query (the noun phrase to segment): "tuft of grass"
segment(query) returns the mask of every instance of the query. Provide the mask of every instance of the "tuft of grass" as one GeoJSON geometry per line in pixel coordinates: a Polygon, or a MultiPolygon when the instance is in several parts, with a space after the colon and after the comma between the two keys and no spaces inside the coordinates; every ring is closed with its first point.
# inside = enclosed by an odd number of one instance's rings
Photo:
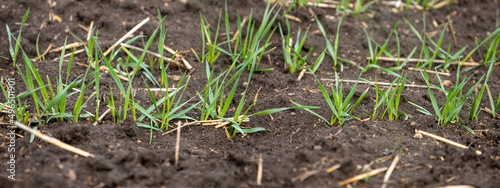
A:
{"type": "MultiPolygon", "coordinates": [[[[431,69],[433,64],[433,62],[438,54],[439,54],[440,47],[441,47],[444,36],[447,26],[448,28],[449,21],[444,27],[438,40],[437,44],[427,35],[428,38],[430,42],[436,46],[435,51],[434,49],[432,57],[429,58],[427,62],[421,65],[421,69],[422,68],[428,65],[428,68],[431,69]]],[[[448,58],[449,50],[447,54],[447,60],[448,58]]]]}
{"type": "MultiPolygon", "coordinates": [[[[198,103],[194,104],[182,111],[178,112],[182,107],[186,106],[191,99],[183,103],[180,102],[189,82],[189,78],[184,82],[186,74],[183,75],[179,81],[174,91],[170,92],[168,87],[169,85],[167,71],[166,71],[170,64],[165,64],[164,59],[159,57],[158,62],[161,70],[161,75],[160,90],[166,90],[164,95],[160,100],[156,100],[147,83],[143,80],[147,88],[148,94],[153,104],[147,109],[142,108],[139,104],[134,103],[134,105],[142,114],[138,119],[137,125],[141,127],[163,130],[169,128],[169,121],[176,119],[190,119],[194,120],[193,118],[183,115],[187,112],[193,109],[198,103]],[[140,122],[146,117],[148,117],[155,126],[151,125],[147,125],[140,122]],[[157,121],[160,121],[161,125],[158,125],[157,121]],[[178,93],[182,90],[182,91],[178,97],[178,93]]],[[[166,28],[162,25],[158,28],[160,29],[159,40],[157,45],[158,49],[158,53],[163,58],[163,48],[166,37],[166,28]]],[[[172,59],[176,57],[174,56],[172,59]]]]}
{"type": "Polygon", "coordinates": [[[477,117],[480,111],[479,106],[483,96],[485,89],[486,89],[488,80],[493,70],[494,66],[494,62],[491,62],[489,68],[484,82],[483,83],[480,91],[474,95],[472,104],[471,105],[471,110],[469,114],[469,120],[473,121],[471,120],[475,119],[477,122],[478,118],[477,117]]]}
{"type": "MultiPolygon", "coordinates": [[[[165,130],[169,128],[169,121],[176,119],[188,119],[193,120],[195,119],[185,115],[184,114],[196,107],[200,102],[196,103],[189,106],[188,105],[194,97],[182,103],[180,102],[189,82],[189,76],[186,81],[186,74],[183,75],[178,83],[176,88],[172,91],[167,87],[169,86],[168,77],[166,71],[170,64],[165,64],[164,59],[159,57],[157,61],[158,61],[161,71],[160,93],[165,90],[164,96],[157,100],[151,89],[143,76],[142,78],[144,83],[145,83],[149,98],[150,98],[152,105],[146,109],[134,101],[133,96],[129,99],[131,101],[130,106],[134,116],[137,109],[142,115],[138,118],[133,117],[136,122],[137,126],[156,130],[165,130]],[[143,123],[144,118],[149,118],[150,125],[143,123]],[[187,106],[185,109],[181,109],[186,106],[187,106]]],[[[157,44],[158,50],[158,54],[163,57],[163,48],[166,37],[166,28],[160,23],[159,25],[152,37],[148,41],[145,51],[152,43],[157,31],[159,31],[159,39],[157,44]]],[[[121,115],[122,108],[120,105],[117,109],[113,96],[112,98],[108,98],[108,106],[111,110],[112,115],[120,121],[126,118],[121,115]]],[[[124,50],[128,55],[126,61],[137,62],[142,62],[129,51],[125,49],[124,50]]],[[[125,105],[123,113],[125,117],[126,109],[126,103],[125,105]]],[[[160,22],[161,23],[164,19],[159,16],[160,22]]],[[[143,67],[142,70],[146,72],[150,72],[143,67]]],[[[138,64],[132,63],[137,68],[138,64]]],[[[131,88],[130,84],[127,93],[131,88]]],[[[144,77],[148,77],[146,73],[144,77]]],[[[115,80],[120,81],[116,77],[115,80]]],[[[125,96],[125,103],[127,100],[125,96]]]]}
{"type": "MultiPolygon", "coordinates": [[[[141,70],[147,73],[148,69],[147,65],[143,63],[147,53],[147,49],[152,45],[158,31],[162,25],[163,22],[166,17],[159,17],[159,26],[155,30],[148,40],[140,57],[138,58],[130,51],[124,47],[121,49],[127,54],[127,58],[132,62],[133,67],[133,71],[131,74],[127,74],[128,80],[130,80],[126,91],[117,73],[110,64],[110,60],[114,57],[112,55],[108,60],[106,57],[102,57],[102,59],[106,65],[109,70],[109,72],[112,77],[117,85],[120,92],[120,96],[124,94],[124,102],[123,107],[119,107],[119,109],[123,109],[123,115],[119,115],[116,117],[120,117],[120,121],[127,119],[127,114],[130,106],[134,121],[136,120],[135,112],[136,106],[134,105],[132,91],[132,82],[137,73],[141,70]]],[[[112,106],[116,113],[116,102],[112,106]]],[[[145,76],[148,77],[152,77],[151,79],[155,78],[151,76],[145,76]]]]}
{"type": "MultiPolygon", "coordinates": [[[[169,121],[177,119],[187,119],[194,120],[196,119],[183,115],[190,111],[198,105],[199,103],[189,106],[185,109],[181,111],[181,108],[187,105],[192,99],[181,103],[180,102],[189,82],[189,78],[185,81],[184,81],[186,74],[184,74],[177,85],[177,88],[173,92],[169,92],[168,83],[169,82],[165,81],[163,87],[159,89],[161,90],[165,89],[165,94],[160,100],[156,100],[147,83],[143,80],[147,88],[148,94],[153,105],[152,105],[147,109],[145,109],[135,102],[134,105],[142,114],[137,120],[137,125],[141,127],[151,128],[155,129],[164,130],[169,128],[169,121]],[[145,117],[148,117],[155,126],[150,127],[146,124],[140,123],[145,117]],[[161,123],[158,126],[158,121],[161,123]]],[[[164,79],[166,80],[166,74],[164,79]]]]}
{"type": "MultiPolygon", "coordinates": [[[[478,94],[477,92],[474,96],[473,102],[471,106],[471,110],[469,116],[469,120],[477,119],[477,117],[480,111],[479,107],[480,103],[481,100],[485,90],[486,88],[489,95],[490,102],[493,114],[495,114],[498,110],[498,105],[495,106],[490,93],[487,82],[493,70],[494,65],[500,57],[497,57],[498,51],[498,46],[500,43],[500,34],[497,33],[495,39],[491,40],[492,37],[496,35],[492,34],[486,39],[482,42],[480,43],[484,45],[488,40],[491,44],[487,47],[485,47],[487,52],[484,58],[484,64],[489,64],[489,68],[484,82],[478,94]]],[[[499,31],[498,28],[496,32],[499,31]]]]}
{"type": "MultiPolygon", "coordinates": [[[[30,92],[18,96],[20,99],[32,94],[34,100],[37,117],[37,121],[41,121],[40,117],[45,116],[51,116],[45,121],[48,121],[53,118],[59,119],[62,121],[66,118],[70,118],[74,116],[66,112],[67,103],[66,102],[68,97],[76,93],[77,92],[70,93],[68,92],[78,86],[85,78],[78,77],[70,83],[67,82],[69,81],[66,77],[66,84],[63,84],[62,70],[63,58],[65,51],[63,48],[59,64],[59,76],[56,80],[56,88],[55,92],[48,76],[47,77],[47,85],[44,81],[33,64],[31,59],[28,58],[25,52],[21,48],[23,59],[24,57],[24,64],[26,69],[24,74],[20,69],[19,66],[16,66],[24,83],[25,83],[30,92]],[[32,82],[33,78],[36,82],[39,88],[35,88],[35,84],[32,82]],[[39,97],[36,91],[39,90],[42,97],[39,97]]],[[[69,75],[71,68],[71,64],[74,52],[70,58],[70,62],[66,73],[69,75]]],[[[66,40],[63,47],[65,49],[66,40]]]]}
{"type": "MultiPolygon", "coordinates": [[[[332,99],[326,90],[317,77],[313,74],[319,86],[325,100],[332,112],[331,120],[329,121],[324,118],[318,114],[309,109],[304,109],[307,111],[319,117],[331,125],[338,120],[339,126],[343,126],[347,120],[354,119],[360,119],[352,115],[352,113],[357,107],[361,102],[367,93],[369,89],[368,88],[363,92],[354,105],[350,104],[356,90],[357,82],[356,82],[351,90],[344,100],[343,97],[343,85],[341,81],[339,84],[339,78],[337,72],[335,75],[335,87],[333,86],[331,87],[333,100],[332,99]]],[[[292,101],[295,105],[300,106],[302,105],[292,101]]]]}
{"type": "Polygon", "coordinates": [[[249,87],[252,76],[255,70],[256,64],[251,64],[250,73],[247,81],[247,85],[235,109],[236,109],[232,117],[228,117],[228,111],[233,103],[233,99],[234,99],[242,72],[246,69],[247,65],[242,63],[236,67],[234,63],[228,70],[224,71],[218,75],[215,75],[213,68],[212,70],[206,61],[207,85],[202,92],[198,93],[201,103],[201,107],[197,107],[201,112],[200,120],[203,121],[210,119],[215,120],[217,119],[224,120],[231,123],[228,129],[229,134],[233,137],[238,133],[244,134],[267,130],[263,128],[258,127],[247,129],[241,128],[242,121],[254,116],[271,114],[286,110],[295,109],[313,109],[318,107],[308,106],[300,106],[279,108],[269,109],[250,114],[249,113],[256,104],[258,100],[258,91],[253,101],[245,110],[247,91],[249,87]],[[230,75],[232,68],[237,70],[231,77],[230,75]],[[229,87],[231,87],[230,91],[228,92],[229,87]]]}
{"type": "MultiPolygon", "coordinates": [[[[85,79],[84,81],[83,79],[81,88],[79,94],[74,106],[73,111],[72,117],[74,122],[78,122],[80,117],[81,117],[80,114],[83,108],[84,104],[83,100],[84,98],[84,90],[85,92],[86,88],[90,86],[89,83],[87,86],[85,83],[85,79]]],[[[86,77],[88,74],[89,69],[90,71],[90,65],[87,69],[84,77],[86,77]]],[[[94,116],[93,120],[97,120],[96,116],[94,116]]],[[[89,99],[91,98],[90,96],[89,99]]]]}
{"type": "Polygon", "coordinates": [[[464,79],[460,83],[460,65],[457,71],[456,81],[454,87],[450,88],[450,90],[446,90],[443,85],[441,79],[436,72],[436,75],[440,84],[440,87],[435,86],[430,84],[426,69],[421,73],[426,83],[428,89],[429,97],[431,101],[436,119],[439,125],[444,126],[450,124],[458,124],[469,132],[473,132],[472,130],[464,125],[459,124],[459,114],[461,110],[467,99],[477,87],[484,77],[484,76],[464,94],[464,88],[467,82],[471,79],[473,75],[469,76],[468,78],[464,79]],[[431,86],[439,90],[445,94],[447,98],[443,106],[440,108],[434,94],[431,89],[431,86]]]}
{"type": "MultiPolygon", "coordinates": [[[[221,52],[218,50],[218,46],[217,42],[219,34],[221,16],[219,13],[219,20],[217,24],[217,29],[214,36],[211,35],[210,30],[210,26],[207,19],[200,13],[200,19],[201,31],[203,47],[202,46],[201,60],[199,57],[197,53],[193,50],[192,50],[195,56],[198,60],[199,62],[203,62],[207,61],[210,65],[214,65],[213,64],[219,56],[221,52]],[[205,52],[206,47],[207,45],[208,50],[206,54],[205,52]]],[[[227,12],[226,15],[227,17],[227,12]]]]}
{"type": "Polygon", "coordinates": [[[233,62],[237,62],[246,66],[249,70],[254,67],[254,71],[271,71],[274,69],[258,69],[262,57],[275,49],[275,47],[268,49],[271,45],[270,40],[276,28],[272,29],[281,8],[277,10],[273,16],[272,14],[277,5],[270,7],[270,3],[268,3],[264,12],[260,25],[256,27],[256,22],[252,20],[252,12],[251,12],[246,26],[246,30],[243,30],[242,21],[238,13],[237,17],[238,29],[240,33],[235,39],[231,39],[229,32],[229,22],[227,8],[226,4],[226,14],[225,18],[227,41],[224,43],[227,43],[229,48],[228,51],[218,47],[218,49],[233,58],[233,62]],[[230,44],[234,42],[234,49],[230,44]]]}
{"type": "Polygon", "coordinates": [[[198,94],[202,103],[200,120],[203,121],[208,120],[209,116],[213,119],[217,119],[224,116],[229,108],[229,107],[236,92],[236,90],[240,76],[245,67],[241,66],[235,74],[225,83],[230,73],[229,69],[216,76],[214,74],[214,69],[210,69],[210,68],[207,62],[206,66],[207,86],[205,87],[203,96],[200,94],[198,94]],[[226,89],[231,85],[229,84],[233,84],[231,91],[225,97],[224,93],[226,89]],[[219,104],[219,107],[216,106],[219,104]]]}
{"type": "MultiPolygon", "coordinates": [[[[467,48],[467,45],[463,47],[454,54],[450,54],[451,44],[448,45],[448,50],[441,49],[444,33],[446,27],[444,27],[439,38],[437,43],[432,40],[428,35],[422,36],[409,21],[405,19],[405,22],[421,42],[422,43],[421,47],[421,51],[418,59],[427,59],[426,63],[423,64],[417,63],[417,67],[422,68],[426,66],[432,67],[433,61],[438,57],[445,60],[446,63],[434,67],[439,68],[448,69],[452,62],[457,61],[463,57],[462,55],[467,48]],[[434,50],[426,44],[426,41],[429,41],[435,48],[434,50]],[[431,52],[433,53],[431,57],[431,52]]],[[[423,33],[426,33],[425,17],[425,13],[423,13],[423,33]]]]}
{"type": "Polygon", "coordinates": [[[370,58],[367,63],[367,67],[363,69],[366,72],[369,68],[373,69],[377,69],[396,77],[401,77],[397,72],[403,69],[406,65],[415,52],[417,48],[416,46],[405,60],[401,64],[400,52],[400,48],[399,37],[396,29],[399,23],[394,26],[394,27],[391,31],[391,33],[382,46],[380,45],[368,35],[367,30],[363,29],[367,38],[368,43],[368,47],[370,54],[370,58]],[[382,54],[384,54],[389,57],[396,60],[397,66],[387,68],[377,65],[378,61],[382,54]],[[390,51],[386,50],[387,46],[389,40],[392,35],[393,32],[396,36],[397,48],[397,57],[393,56],[390,51]],[[372,43],[372,42],[376,45],[374,49],[372,43]]]}
{"type": "MultiPolygon", "coordinates": [[[[0,82],[0,88],[1,88],[7,102],[0,106],[0,109],[4,109],[5,106],[8,110],[8,115],[10,119],[15,119],[26,125],[30,124],[29,123],[29,117],[30,119],[29,111],[27,111],[27,101],[24,101],[24,105],[20,99],[25,97],[23,95],[27,96],[31,93],[30,92],[22,94],[17,96],[13,96],[12,93],[7,92],[5,89],[4,85],[0,82]],[[16,101],[17,99],[17,103],[16,105],[16,101]]],[[[8,82],[12,81],[10,79],[6,79],[7,83],[8,82]]],[[[10,91],[14,91],[14,88],[11,88],[10,91]]],[[[14,83],[10,84],[12,85],[12,86],[16,84],[14,83]]],[[[11,87],[9,84],[8,86],[11,87]]],[[[35,91],[30,91],[33,92],[35,91]]]]}
{"type": "MultiPolygon", "coordinates": [[[[494,100],[494,99],[488,86],[487,81],[486,80],[481,90],[480,95],[482,95],[483,90],[484,92],[484,87],[486,87],[488,95],[490,102],[491,109],[492,111],[493,117],[495,117],[500,108],[500,92],[499,95],[497,98],[497,102],[495,105],[494,100]]],[[[490,48],[488,51],[492,50],[492,56],[491,54],[492,59],[489,61],[490,65],[490,67],[487,76],[487,80],[490,75],[493,69],[492,67],[499,58],[495,57],[498,52],[497,50],[496,52],[496,48],[498,45],[498,41],[500,37],[500,33],[495,40],[497,42],[494,48],[495,48],[495,50],[491,49],[492,48],[490,45],[490,48]]],[[[476,118],[477,120],[477,116],[476,114],[476,118]]]]}
{"type": "Polygon", "coordinates": [[[365,0],[356,0],[355,4],[354,5],[354,9],[353,14],[355,15],[360,14],[364,12],[373,4],[379,1],[377,0],[372,0],[366,3],[365,4],[365,0]]]}
{"type": "Polygon", "coordinates": [[[332,58],[334,62],[334,70],[338,70],[337,69],[340,65],[340,69],[343,70],[343,66],[342,63],[339,62],[339,60],[347,63],[350,63],[350,61],[348,61],[337,56],[338,52],[339,35],[340,29],[341,24],[344,16],[342,16],[339,21],[338,23],[336,36],[335,37],[335,42],[333,46],[332,45],[325,32],[324,28],[317,18],[316,19],[319,30],[321,31],[324,37],[326,42],[327,50],[329,54],[332,58]]]}
{"type": "Polygon", "coordinates": [[[339,14],[346,14],[352,12],[349,8],[350,0],[339,0],[338,3],[338,5],[336,7],[336,12],[339,14]]]}
{"type": "Polygon", "coordinates": [[[490,40],[491,38],[491,37],[495,36],[493,32],[490,36],[481,43],[485,48],[486,50],[486,54],[484,57],[484,59],[483,64],[487,65],[488,64],[495,63],[500,57],[497,55],[500,55],[500,54],[498,51],[498,47],[500,43],[500,34],[496,34],[496,36],[494,40],[490,40]],[[489,46],[486,46],[486,41],[489,41],[489,46]]]}
{"type": "MultiPolygon", "coordinates": [[[[286,38],[284,35],[280,24],[279,27],[280,32],[282,39],[283,53],[286,65],[286,69],[287,69],[289,73],[298,73],[305,69],[311,68],[307,64],[307,57],[311,54],[314,49],[314,47],[309,50],[306,55],[302,57],[299,53],[303,50],[304,44],[306,40],[309,27],[304,34],[301,39],[301,32],[300,28],[297,35],[297,39],[294,45],[292,47],[292,39],[290,35],[291,31],[290,30],[290,25],[288,19],[286,19],[287,33],[286,38]]],[[[314,64],[311,70],[314,73],[318,69],[321,64],[325,56],[326,48],[318,57],[314,64]]]]}
{"type": "MultiPolygon", "coordinates": [[[[386,51],[387,46],[390,39],[393,33],[396,33],[396,37],[397,36],[397,32],[396,30],[399,24],[399,21],[393,28],[390,33],[384,44],[381,46],[372,39],[364,29],[364,31],[367,38],[370,55],[370,58],[367,63],[367,67],[365,68],[365,72],[370,68],[372,69],[377,68],[382,70],[390,74],[395,76],[400,77],[397,73],[394,72],[394,70],[399,70],[403,67],[398,62],[398,66],[396,68],[392,69],[385,69],[377,65],[379,59],[382,55],[384,53],[390,57],[395,58],[390,54],[391,53],[386,51]],[[374,49],[372,46],[372,41],[377,45],[374,49]]],[[[399,42],[398,43],[398,53],[399,51],[399,42]]],[[[396,41],[399,41],[398,36],[396,41]]],[[[398,60],[399,62],[399,58],[398,56],[398,60]]],[[[398,55],[399,57],[399,52],[398,55]]]]}
{"type": "MultiPolygon", "coordinates": [[[[376,97],[374,109],[373,113],[367,113],[371,115],[373,121],[378,115],[378,108],[385,108],[380,115],[380,119],[383,119],[387,113],[389,120],[396,120],[402,117],[407,117],[407,113],[399,113],[398,111],[400,102],[400,98],[405,85],[406,79],[406,75],[403,77],[398,77],[391,83],[389,87],[385,92],[381,90],[378,86],[376,78],[374,84],[376,91],[376,97]]],[[[364,80],[368,82],[370,81],[364,80]]]]}

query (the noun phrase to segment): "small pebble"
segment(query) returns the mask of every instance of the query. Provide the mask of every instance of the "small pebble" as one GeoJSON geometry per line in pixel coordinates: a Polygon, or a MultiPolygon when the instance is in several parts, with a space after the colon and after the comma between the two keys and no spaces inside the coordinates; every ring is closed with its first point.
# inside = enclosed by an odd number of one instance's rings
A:
{"type": "Polygon", "coordinates": [[[77,177],[76,174],[76,172],[72,169],[71,168],[68,172],[68,174],[67,174],[69,178],[71,181],[75,181],[77,177]]]}
{"type": "Polygon", "coordinates": [[[322,146],[318,145],[316,145],[312,148],[315,150],[321,150],[322,148],[322,146]]]}
{"type": "Polygon", "coordinates": [[[173,81],[179,81],[182,77],[178,75],[172,75],[171,77],[173,81]]]}
{"type": "Polygon", "coordinates": [[[444,85],[442,86],[447,86],[453,83],[449,80],[444,80],[442,84],[444,85]]]}

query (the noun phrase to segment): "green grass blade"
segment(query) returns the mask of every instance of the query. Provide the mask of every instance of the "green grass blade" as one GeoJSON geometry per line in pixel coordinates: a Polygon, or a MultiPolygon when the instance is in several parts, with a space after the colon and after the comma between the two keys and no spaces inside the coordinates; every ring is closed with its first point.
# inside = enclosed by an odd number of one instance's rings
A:
{"type": "Polygon", "coordinates": [[[263,128],[259,127],[255,127],[255,128],[246,129],[242,129],[240,130],[244,133],[253,133],[263,131],[267,131],[271,132],[270,130],[263,128]]]}
{"type": "Polygon", "coordinates": [[[136,122],[136,125],[139,127],[150,129],[157,130],[157,131],[161,131],[162,130],[158,128],[150,125],[138,122],[136,122]]]}
{"type": "Polygon", "coordinates": [[[156,126],[157,128],[158,126],[158,125],[156,121],[156,118],[155,118],[141,106],[139,104],[135,103],[133,103],[133,106],[138,110],[144,115],[150,119],[156,126]]]}
{"type": "Polygon", "coordinates": [[[286,110],[295,109],[316,109],[320,107],[314,106],[294,106],[296,107],[291,107],[279,108],[269,109],[254,113],[245,117],[250,117],[260,115],[264,115],[271,114],[279,112],[286,110]]]}
{"type": "Polygon", "coordinates": [[[407,102],[414,106],[418,108],[417,111],[418,111],[426,115],[432,115],[432,113],[431,113],[427,110],[421,106],[418,105],[410,101],[407,102]]]}
{"type": "Polygon", "coordinates": [[[436,100],[432,91],[431,92],[431,87],[429,81],[428,74],[427,76],[427,72],[424,68],[423,74],[421,71],[422,76],[423,76],[426,83],[429,95],[429,97],[431,101],[433,108],[438,119],[442,119],[442,117],[441,112],[439,108],[436,100]]]}
{"type": "MultiPolygon", "coordinates": [[[[305,108],[303,109],[310,113],[322,119],[329,124],[330,124],[330,122],[315,112],[311,110],[309,109],[311,108],[305,108]]],[[[293,101],[291,101],[292,103],[296,105],[297,106],[302,107],[304,106],[300,104],[293,101]]]]}
{"type": "Polygon", "coordinates": [[[350,111],[349,114],[352,113],[361,102],[362,101],[369,90],[369,86],[362,94],[358,99],[354,106],[353,105],[350,111]]]}
{"type": "Polygon", "coordinates": [[[60,113],[55,115],[50,116],[47,120],[47,122],[51,122],[49,121],[54,118],[56,119],[61,118],[71,118],[74,116],[68,113],[60,113]]]}
{"type": "Polygon", "coordinates": [[[318,57],[314,64],[314,65],[311,70],[311,74],[312,73],[314,74],[320,66],[322,63],[324,59],[325,54],[327,49],[325,47],[325,51],[324,49],[323,51],[318,57]]]}

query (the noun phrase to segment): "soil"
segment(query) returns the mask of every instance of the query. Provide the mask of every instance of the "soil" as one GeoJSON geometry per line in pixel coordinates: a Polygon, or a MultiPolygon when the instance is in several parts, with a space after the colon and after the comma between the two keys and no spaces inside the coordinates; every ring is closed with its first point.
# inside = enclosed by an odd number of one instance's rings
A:
{"type": "MultiPolygon", "coordinates": [[[[476,187],[497,187],[500,182],[500,121],[481,111],[478,121],[468,121],[469,106],[460,113],[460,123],[474,130],[475,135],[456,125],[439,126],[434,117],[419,113],[408,101],[421,105],[430,111],[432,107],[426,88],[408,88],[404,90],[399,111],[409,114],[406,120],[347,121],[344,126],[330,125],[303,110],[284,111],[268,116],[253,117],[245,127],[262,127],[269,130],[235,137],[228,141],[223,130],[211,127],[189,126],[182,129],[180,141],[180,158],[178,166],[174,165],[176,134],[164,135],[160,132],[138,127],[131,119],[115,125],[109,115],[97,127],[84,120],[77,123],[55,121],[37,125],[41,131],[71,145],[92,153],[96,157],[84,158],[38,139],[30,143],[30,134],[16,128],[14,153],[8,151],[11,140],[7,135],[11,130],[5,125],[0,126],[1,137],[0,152],[0,187],[257,187],[256,180],[259,158],[263,159],[262,187],[339,187],[338,182],[371,170],[390,166],[393,155],[401,151],[401,158],[390,178],[388,187],[432,187],[450,185],[470,185],[476,187]],[[470,149],[462,149],[425,136],[420,139],[415,138],[415,129],[426,131],[466,145],[470,149]],[[15,180],[9,180],[8,163],[11,154],[15,154],[15,180]],[[336,165],[341,167],[329,173],[325,172],[336,165]]],[[[167,37],[165,45],[184,53],[195,69],[190,75],[191,79],[184,100],[195,96],[206,84],[205,66],[195,60],[189,49],[201,52],[200,11],[212,25],[216,25],[220,11],[224,10],[224,0],[210,0],[203,2],[189,0],[185,3],[171,0],[124,1],[120,0],[104,1],[55,1],[17,0],[0,2],[0,22],[10,27],[14,36],[18,36],[21,19],[29,7],[30,13],[22,32],[21,46],[30,58],[37,57],[37,42],[41,54],[51,44],[58,47],[63,45],[66,37],[69,43],[76,42],[67,29],[83,39],[88,33],[78,25],[88,27],[93,20],[99,32],[99,45],[105,50],[147,16],[152,19],[135,33],[151,36],[158,23],[157,11],[166,16],[167,37]],[[49,13],[59,16],[62,22],[49,18],[49,13]]],[[[405,22],[404,18],[413,24],[419,32],[423,30],[422,11],[410,9],[399,12],[377,2],[361,15],[345,17],[340,29],[339,56],[365,66],[369,52],[363,24],[371,37],[379,43],[383,43],[396,23],[400,22],[398,32],[401,42],[401,56],[406,57],[414,48],[422,45],[405,22]]],[[[301,81],[296,81],[298,74],[288,74],[284,68],[280,34],[276,31],[271,40],[276,49],[263,59],[260,66],[274,71],[254,74],[250,83],[248,104],[260,88],[259,99],[251,113],[272,108],[293,106],[290,100],[303,104],[322,107],[315,112],[329,118],[331,113],[314,78],[307,73],[301,81]]],[[[440,32],[450,16],[459,47],[451,46],[452,54],[468,44],[467,54],[475,45],[475,37],[482,40],[497,28],[500,5],[497,1],[471,1],[461,0],[456,4],[425,12],[426,32],[440,32]]],[[[300,29],[310,28],[305,48],[314,48],[313,59],[325,48],[325,42],[310,12],[304,8],[293,8],[289,14],[299,18],[302,22],[291,21],[293,36],[300,29]]],[[[253,18],[259,25],[266,6],[263,0],[228,1],[231,31],[236,31],[236,13],[246,16],[253,10],[253,18]]],[[[334,37],[340,17],[334,9],[310,7],[312,11],[323,24],[328,35],[334,37]]],[[[57,58],[61,53],[48,53],[45,61],[34,63],[43,78],[49,77],[54,84],[59,71],[57,58]]],[[[16,79],[16,93],[27,91],[11,61],[0,58],[0,77],[16,79]]],[[[373,109],[376,97],[372,87],[359,107],[353,114],[362,119],[370,118],[362,109],[373,109]]],[[[385,172],[349,185],[356,187],[374,187],[382,185],[385,172]]],[[[318,78],[334,78],[333,61],[327,56],[317,73],[318,78]]],[[[343,71],[338,73],[341,79],[356,80],[361,72],[357,67],[345,63],[343,71]]],[[[105,73],[101,78],[101,99],[110,95],[108,87],[117,87],[110,75],[105,73]]],[[[390,83],[394,77],[379,71],[367,71],[361,77],[390,83]]],[[[7,33],[5,27],[0,27],[0,56],[9,57],[7,33]]],[[[496,67],[489,82],[493,95],[499,94],[500,70],[496,67]]],[[[487,72],[487,67],[482,66],[462,74],[461,78],[474,74],[469,86],[487,72]]],[[[217,73],[228,68],[232,60],[222,54],[214,66],[217,73]]],[[[418,85],[426,85],[418,71],[406,70],[407,79],[418,85]]],[[[85,72],[86,67],[73,65],[70,81],[85,72]]],[[[151,104],[146,92],[138,92],[135,101],[141,104],[151,104]]],[[[184,69],[173,67],[166,72],[173,77],[183,75],[184,69]]],[[[449,76],[441,76],[445,80],[456,81],[456,66],[451,66],[449,76]]],[[[450,32],[446,31],[443,43],[446,47],[452,43],[450,32]]],[[[354,98],[358,98],[368,85],[359,84],[354,98]]],[[[138,76],[133,82],[134,88],[146,88],[138,76]]],[[[85,63],[87,58],[81,54],[75,56],[75,62],[85,63]]],[[[486,93],[481,102],[481,107],[490,107],[486,93]]],[[[95,111],[97,105],[90,101],[85,110],[95,111]]],[[[387,48],[396,49],[396,42],[393,36],[387,48]]],[[[441,106],[445,98],[441,92],[436,96],[441,106]]],[[[197,118],[201,113],[193,111],[185,115],[197,118]]],[[[101,115],[107,108],[104,101],[99,107],[101,115]]],[[[345,83],[345,92],[352,89],[353,83],[345,83]]],[[[158,78],[161,70],[156,67],[152,73],[158,78]]],[[[438,84],[437,77],[430,75],[431,83],[438,84]]],[[[471,58],[478,61],[482,57],[476,52],[471,58]]],[[[279,16],[277,21],[283,26],[286,21],[279,16]]],[[[75,103],[76,97],[70,97],[70,106],[75,103]]],[[[1,114],[2,121],[8,121],[6,114],[1,114]]],[[[381,65],[389,67],[392,62],[382,62],[381,65]]],[[[328,86],[333,84],[328,81],[321,81],[328,86]]],[[[31,101],[30,112],[35,112],[31,101]]],[[[139,40],[135,45],[144,46],[139,40]]],[[[235,106],[241,96],[234,100],[235,106]]],[[[437,41],[439,34],[432,37],[437,41]]],[[[19,62],[20,70],[25,67],[19,62]]],[[[245,90],[242,85],[237,91],[245,90]]]]}

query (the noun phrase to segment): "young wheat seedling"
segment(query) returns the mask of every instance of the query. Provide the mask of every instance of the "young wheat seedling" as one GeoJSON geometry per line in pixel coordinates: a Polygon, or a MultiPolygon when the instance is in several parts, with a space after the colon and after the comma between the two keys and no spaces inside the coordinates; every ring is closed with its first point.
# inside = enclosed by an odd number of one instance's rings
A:
{"type": "MultiPolygon", "coordinates": [[[[319,117],[331,125],[338,120],[339,126],[343,126],[347,120],[354,119],[360,119],[352,115],[352,113],[361,102],[365,96],[369,89],[368,88],[363,92],[354,105],[350,104],[356,90],[357,82],[356,82],[351,90],[345,99],[343,101],[343,84],[339,82],[339,78],[337,72],[335,75],[335,87],[333,86],[331,87],[333,100],[331,99],[329,94],[316,76],[315,77],[318,84],[325,100],[332,112],[331,120],[329,122],[324,118],[318,114],[314,112],[309,109],[304,109],[307,111],[319,117]]],[[[295,105],[300,106],[302,105],[292,101],[295,105]]]]}

